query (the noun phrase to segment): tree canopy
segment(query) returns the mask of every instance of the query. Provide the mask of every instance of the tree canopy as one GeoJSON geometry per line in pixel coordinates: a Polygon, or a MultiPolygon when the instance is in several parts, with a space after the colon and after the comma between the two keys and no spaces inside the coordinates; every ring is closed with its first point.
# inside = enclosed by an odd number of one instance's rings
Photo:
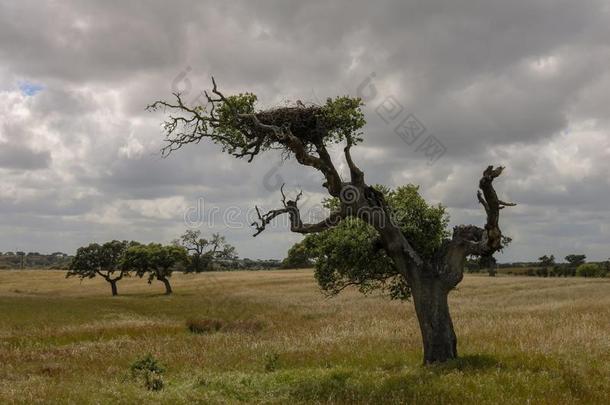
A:
{"type": "Polygon", "coordinates": [[[81,278],[92,278],[99,275],[111,284],[112,295],[118,295],[116,283],[129,273],[122,266],[123,261],[126,250],[131,246],[136,246],[137,242],[120,241],[114,240],[101,245],[96,243],[89,244],[88,246],[77,249],[76,254],[71,263],[66,277],[77,276],[81,278]]]}
{"type": "Polygon", "coordinates": [[[133,271],[136,276],[141,277],[148,276],[148,284],[156,279],[164,284],[167,295],[173,293],[169,280],[173,272],[178,265],[186,263],[187,259],[187,252],[183,247],[172,245],[165,246],[157,243],[151,243],[147,245],[138,245],[129,247],[126,251],[122,262],[122,266],[125,271],[133,271]]]}

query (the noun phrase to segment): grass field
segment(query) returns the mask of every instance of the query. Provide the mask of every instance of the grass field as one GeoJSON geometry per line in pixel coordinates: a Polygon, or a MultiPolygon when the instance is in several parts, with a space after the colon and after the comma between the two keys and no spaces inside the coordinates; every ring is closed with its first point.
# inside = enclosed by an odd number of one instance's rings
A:
{"type": "Polygon", "coordinates": [[[109,286],[102,280],[65,280],[63,271],[0,271],[0,403],[235,403],[239,402],[280,403],[515,403],[569,404],[574,403],[610,403],[610,280],[467,276],[450,298],[461,358],[444,366],[421,367],[421,343],[411,303],[392,302],[379,297],[364,297],[349,290],[338,298],[326,299],[318,291],[311,271],[231,272],[173,276],[174,296],[163,296],[161,282],[150,286],[142,279],[126,279],[119,284],[120,297],[111,297],[109,286]],[[165,366],[163,391],[148,391],[129,372],[130,363],[150,352],[165,366]],[[223,321],[228,327],[217,332],[196,334],[186,328],[187,319],[207,319],[223,321]]]}

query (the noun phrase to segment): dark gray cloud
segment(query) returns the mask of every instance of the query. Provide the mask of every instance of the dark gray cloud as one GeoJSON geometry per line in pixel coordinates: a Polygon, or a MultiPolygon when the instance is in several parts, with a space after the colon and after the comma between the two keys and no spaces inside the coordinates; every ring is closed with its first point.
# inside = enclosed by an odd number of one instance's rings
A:
{"type": "Polygon", "coordinates": [[[223,155],[216,145],[193,145],[163,160],[159,156],[162,113],[146,113],[146,105],[179,89],[192,101],[215,75],[225,92],[254,91],[265,106],[298,99],[315,103],[337,94],[367,94],[365,144],[353,152],[371,182],[394,186],[407,183],[420,184],[425,198],[448,205],[454,223],[479,223],[484,219],[475,197],[477,179],[486,164],[508,165],[507,174],[497,185],[502,195],[520,204],[502,217],[505,230],[515,241],[501,259],[531,259],[550,252],[560,257],[577,251],[599,259],[607,257],[610,240],[610,210],[605,203],[610,197],[610,97],[610,8],[605,1],[532,0],[526,1],[365,1],[251,2],[73,1],[43,2],[25,1],[0,3],[0,250],[71,251],[87,241],[116,238],[169,241],[183,230],[185,213],[192,213],[203,198],[207,210],[218,209],[215,222],[201,226],[226,233],[245,257],[281,257],[298,236],[289,233],[284,225],[252,240],[247,224],[248,210],[256,204],[271,208],[278,203],[278,185],[284,181],[290,190],[304,189],[311,205],[322,195],[321,176],[271,153],[249,164],[223,155]],[[408,145],[394,131],[399,122],[411,113],[427,128],[420,141],[433,134],[447,151],[432,165],[416,143],[408,145]],[[392,103],[401,112],[393,119],[379,112],[392,103]],[[42,86],[38,92],[22,92],[20,82],[42,86]],[[232,209],[239,211],[237,224],[226,225],[232,209]]]}

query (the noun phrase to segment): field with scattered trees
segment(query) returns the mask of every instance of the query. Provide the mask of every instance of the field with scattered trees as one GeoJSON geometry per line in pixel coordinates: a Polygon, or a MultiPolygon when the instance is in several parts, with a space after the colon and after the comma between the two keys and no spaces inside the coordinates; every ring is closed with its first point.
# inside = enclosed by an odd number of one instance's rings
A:
{"type": "Polygon", "coordinates": [[[501,397],[504,403],[544,403],[548,404],[609,403],[610,394],[610,279],[572,278],[493,277],[467,274],[460,287],[449,295],[461,356],[441,365],[421,365],[421,338],[412,304],[372,295],[364,297],[350,288],[330,300],[320,293],[311,270],[175,273],[172,279],[175,294],[167,296],[161,283],[148,284],[133,276],[121,280],[121,295],[110,297],[108,284],[101,278],[65,278],[65,271],[0,271],[0,403],[135,403],[145,401],[160,403],[395,403],[496,404],[501,397]]]}

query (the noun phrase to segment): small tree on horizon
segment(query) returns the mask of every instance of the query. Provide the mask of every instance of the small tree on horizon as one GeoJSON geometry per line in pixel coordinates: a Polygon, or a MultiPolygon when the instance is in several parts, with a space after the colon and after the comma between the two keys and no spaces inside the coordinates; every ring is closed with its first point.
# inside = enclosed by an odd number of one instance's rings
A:
{"type": "Polygon", "coordinates": [[[133,271],[135,275],[141,278],[148,274],[148,283],[151,284],[155,279],[163,283],[165,288],[165,294],[170,296],[173,292],[169,279],[177,266],[186,263],[188,259],[186,249],[180,246],[172,245],[165,246],[157,243],[149,243],[151,244],[132,246],[126,250],[122,263],[122,267],[127,271],[133,271]]]}
{"type": "Polygon", "coordinates": [[[568,264],[565,270],[566,270],[566,275],[575,276],[576,274],[577,267],[586,262],[586,255],[582,254],[570,254],[565,257],[565,259],[568,263],[568,264]]]}
{"type": "Polygon", "coordinates": [[[536,275],[544,277],[555,276],[557,272],[555,269],[555,257],[551,254],[550,256],[544,255],[538,258],[538,267],[539,267],[536,271],[536,275]]]}
{"type": "Polygon", "coordinates": [[[196,272],[209,271],[217,260],[232,260],[237,258],[236,249],[226,241],[226,238],[218,233],[214,233],[210,239],[202,238],[202,234],[200,230],[186,230],[184,234],[178,239],[174,240],[172,244],[185,248],[189,254],[188,263],[185,269],[188,272],[196,272]]]}
{"type": "Polygon", "coordinates": [[[80,247],[70,265],[66,277],[78,276],[82,279],[100,276],[110,284],[112,296],[118,295],[117,282],[127,275],[128,271],[121,266],[124,255],[129,246],[135,246],[137,242],[120,241],[114,240],[103,244],[92,243],[85,247],[80,247]]]}

